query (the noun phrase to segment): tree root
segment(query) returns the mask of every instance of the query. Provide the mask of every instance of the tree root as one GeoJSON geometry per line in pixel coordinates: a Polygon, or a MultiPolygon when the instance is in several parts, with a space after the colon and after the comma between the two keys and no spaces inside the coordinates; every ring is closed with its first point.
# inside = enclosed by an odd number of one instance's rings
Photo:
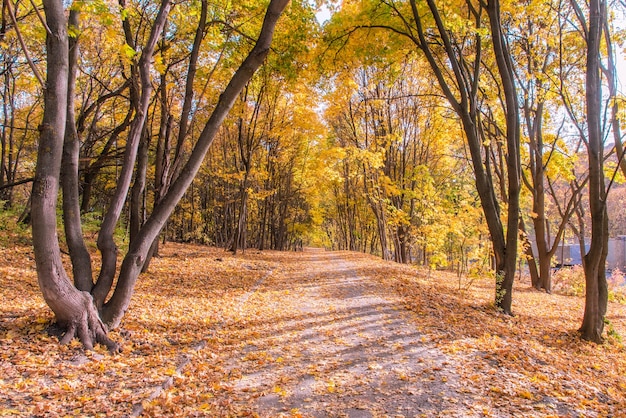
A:
{"type": "Polygon", "coordinates": [[[110,353],[117,353],[121,351],[120,345],[108,337],[106,327],[100,318],[92,297],[88,292],[80,292],[82,300],[81,303],[81,309],[77,316],[73,319],[64,321],[65,333],[60,339],[60,344],[67,344],[76,338],[80,341],[86,350],[93,350],[95,343],[105,345],[110,353]]]}

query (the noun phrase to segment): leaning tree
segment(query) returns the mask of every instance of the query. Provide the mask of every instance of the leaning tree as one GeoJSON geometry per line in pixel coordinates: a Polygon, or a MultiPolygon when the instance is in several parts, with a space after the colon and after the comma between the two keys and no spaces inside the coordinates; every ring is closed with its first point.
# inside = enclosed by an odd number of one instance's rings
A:
{"type": "MultiPolygon", "coordinates": [[[[118,345],[107,336],[107,331],[119,325],[128,307],[138,277],[153,241],[195,177],[218,129],[245,85],[264,61],[269,51],[275,27],[289,0],[270,0],[261,29],[255,44],[223,90],[207,122],[199,135],[187,162],[130,244],[114,286],[118,251],[112,239],[112,232],[118,220],[129,189],[151,91],[150,68],[157,39],[163,31],[171,5],[170,0],[162,0],[148,39],[137,62],[138,106],[128,134],[121,172],[109,210],[105,214],[98,241],[103,260],[98,279],[94,282],[90,272],[76,257],[89,257],[82,251],[69,251],[73,264],[73,275],[81,278],[72,282],[62,263],[60,246],[57,234],[57,208],[61,168],[64,178],[78,176],[77,164],[71,164],[74,153],[68,149],[63,165],[64,142],[70,146],[77,145],[71,134],[66,136],[66,123],[72,98],[72,77],[68,30],[68,17],[62,0],[44,0],[47,65],[43,121],[41,127],[36,171],[32,194],[32,220],[33,242],[39,285],[45,300],[54,313],[58,324],[66,331],[60,342],[67,343],[76,336],[86,348],[92,348],[95,342],[104,344],[112,351],[118,350],[118,345]],[[109,300],[104,300],[112,288],[113,292],[109,300]]],[[[76,210],[76,205],[68,203],[66,211],[76,210]]],[[[68,182],[67,191],[76,186],[78,182],[68,182]]],[[[76,218],[68,217],[65,222],[76,222],[76,218]]]]}

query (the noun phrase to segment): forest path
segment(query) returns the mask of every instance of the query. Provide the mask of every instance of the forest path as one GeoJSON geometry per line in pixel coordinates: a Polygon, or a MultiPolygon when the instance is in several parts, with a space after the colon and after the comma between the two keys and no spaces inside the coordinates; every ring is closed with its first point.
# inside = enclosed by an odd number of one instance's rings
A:
{"type": "Polygon", "coordinates": [[[340,253],[309,250],[294,258],[291,265],[284,265],[263,281],[254,292],[246,296],[246,303],[242,304],[240,322],[234,326],[237,334],[224,362],[232,379],[229,384],[235,400],[246,403],[251,412],[263,417],[286,416],[335,417],[474,416],[471,399],[461,388],[456,370],[459,366],[416,330],[417,315],[407,310],[401,300],[370,278],[359,275],[354,264],[340,253]]]}

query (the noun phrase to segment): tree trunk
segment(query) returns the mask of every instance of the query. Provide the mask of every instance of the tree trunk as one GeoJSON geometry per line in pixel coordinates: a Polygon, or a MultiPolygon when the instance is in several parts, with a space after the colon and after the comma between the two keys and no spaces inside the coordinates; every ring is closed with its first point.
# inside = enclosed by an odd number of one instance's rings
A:
{"type": "Polygon", "coordinates": [[[408,255],[408,241],[409,233],[407,225],[399,225],[396,229],[396,243],[395,248],[396,258],[396,262],[406,264],[410,262],[408,255]]]}
{"type": "Polygon", "coordinates": [[[524,250],[527,261],[529,267],[529,271],[531,279],[531,285],[537,289],[539,285],[539,274],[535,257],[530,240],[528,240],[528,235],[525,227],[525,223],[522,217],[520,217],[520,224],[519,228],[523,236],[522,240],[524,245],[524,250]]]}
{"type": "MultiPolygon", "coordinates": [[[[160,93],[161,117],[157,140],[155,161],[154,192],[153,208],[156,206],[166,192],[169,186],[171,163],[170,157],[171,147],[170,141],[172,129],[173,119],[169,109],[167,93],[167,72],[161,75],[160,93]]],[[[161,233],[159,233],[152,244],[143,266],[142,272],[147,271],[151,261],[154,256],[158,256],[159,246],[159,240],[161,233]]]]}
{"type": "Polygon", "coordinates": [[[233,241],[233,245],[231,251],[236,255],[239,249],[243,252],[245,252],[246,246],[246,233],[248,205],[247,178],[246,174],[246,178],[243,183],[241,188],[240,199],[241,199],[237,224],[233,241]]]}
{"type": "Polygon", "coordinates": [[[149,136],[147,129],[144,130],[138,151],[137,160],[133,185],[131,191],[129,213],[129,217],[130,241],[134,240],[145,220],[145,201],[144,197],[146,186],[146,180],[148,164],[149,136]]]}
{"type": "MultiPolygon", "coordinates": [[[[258,249],[261,251],[264,251],[266,247],[266,242],[265,244],[266,239],[268,223],[268,200],[267,196],[264,200],[263,205],[261,221],[260,226],[260,232],[258,249]]],[[[269,188],[269,182],[266,182],[266,190],[270,189],[269,188]]]]}
{"type": "Polygon", "coordinates": [[[538,290],[544,289],[547,293],[551,293],[551,280],[550,271],[551,257],[549,257],[547,221],[545,214],[545,205],[544,174],[542,158],[543,158],[543,148],[539,140],[539,151],[536,156],[537,160],[537,165],[536,169],[533,202],[533,213],[534,211],[533,223],[537,247],[539,266],[539,280],[536,287],[538,290]]]}
{"type": "MultiPolygon", "coordinates": [[[[61,170],[61,179],[63,194],[63,215],[66,240],[68,247],[73,268],[74,283],[77,289],[88,292],[93,289],[93,280],[91,258],[84,241],[82,230],[79,193],[79,165],[80,143],[76,129],[75,120],[74,104],[77,64],[79,46],[77,37],[70,37],[69,42],[67,113],[61,170]]],[[[68,24],[76,28],[79,28],[79,11],[72,9],[69,14],[68,24]]]]}
{"type": "Polygon", "coordinates": [[[600,71],[600,46],[603,16],[603,2],[599,0],[590,0],[587,39],[586,97],[588,134],[587,151],[589,162],[589,202],[591,218],[591,239],[590,248],[584,257],[584,268],[586,285],[585,308],[583,320],[580,330],[583,339],[595,342],[601,342],[607,305],[608,295],[605,267],[606,256],[608,251],[608,216],[605,203],[606,199],[603,165],[603,148],[601,103],[602,97],[600,71]]]}
{"type": "Polygon", "coordinates": [[[505,260],[505,273],[501,289],[496,288],[496,304],[504,313],[511,314],[512,292],[517,260],[517,248],[520,205],[521,169],[520,152],[520,126],[518,98],[514,78],[514,66],[503,32],[503,28],[500,18],[500,6],[498,0],[490,0],[487,7],[491,28],[494,51],[505,97],[506,133],[507,190],[508,194],[507,222],[505,260]],[[502,296],[499,292],[506,292],[502,296]]]}
{"type": "Polygon", "coordinates": [[[14,182],[13,171],[13,140],[15,123],[15,102],[14,98],[15,92],[15,79],[12,75],[12,71],[9,67],[3,70],[4,79],[4,83],[2,87],[2,111],[3,115],[2,126],[2,133],[0,136],[0,201],[4,201],[4,207],[7,209],[12,206],[12,187],[5,187],[14,182]]]}
{"type": "Polygon", "coordinates": [[[32,194],[32,224],[33,242],[39,285],[45,300],[55,314],[57,322],[66,331],[60,343],[67,343],[76,335],[87,349],[92,348],[95,342],[103,343],[111,350],[117,350],[118,346],[107,337],[105,328],[99,318],[90,294],[79,290],[73,286],[68,278],[61,261],[59,243],[57,237],[56,209],[67,112],[69,55],[67,30],[63,4],[61,0],[45,0],[43,4],[49,31],[46,38],[47,64],[47,78],[44,96],[44,114],[39,145],[36,171],[32,194]]]}

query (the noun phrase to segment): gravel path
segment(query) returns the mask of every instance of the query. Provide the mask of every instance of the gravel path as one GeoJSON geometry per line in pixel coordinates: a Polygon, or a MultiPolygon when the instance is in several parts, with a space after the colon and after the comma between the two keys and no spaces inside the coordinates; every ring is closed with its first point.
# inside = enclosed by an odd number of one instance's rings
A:
{"type": "Polygon", "coordinates": [[[233,377],[231,384],[236,399],[241,399],[259,416],[353,417],[474,416],[469,403],[461,401],[463,392],[455,371],[459,367],[416,331],[417,316],[404,308],[400,300],[371,280],[359,277],[354,266],[339,253],[312,251],[303,253],[297,264],[281,274],[275,274],[262,285],[250,299],[251,308],[256,304],[263,307],[264,316],[240,325],[243,333],[240,342],[231,352],[227,367],[233,377]]]}

